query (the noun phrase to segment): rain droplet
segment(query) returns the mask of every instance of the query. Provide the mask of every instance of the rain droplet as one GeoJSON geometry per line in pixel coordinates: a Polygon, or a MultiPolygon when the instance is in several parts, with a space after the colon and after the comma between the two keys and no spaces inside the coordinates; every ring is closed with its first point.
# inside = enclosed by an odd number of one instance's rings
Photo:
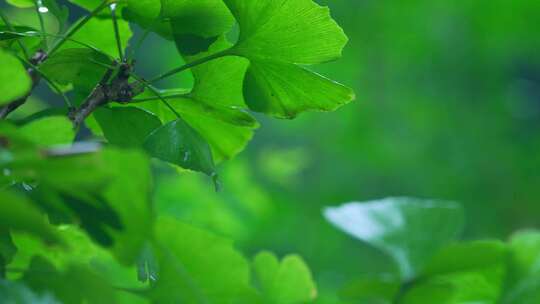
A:
{"type": "Polygon", "coordinates": [[[37,4],[38,6],[38,11],[41,13],[47,13],[49,11],[47,7],[43,5],[43,4],[42,0],[38,0],[37,4]]]}
{"type": "Polygon", "coordinates": [[[30,185],[26,183],[22,183],[22,186],[24,190],[28,192],[33,191],[33,187],[30,185]]]}
{"type": "Polygon", "coordinates": [[[185,162],[189,161],[190,156],[190,152],[188,151],[187,150],[184,154],[184,156],[183,161],[185,162]]]}

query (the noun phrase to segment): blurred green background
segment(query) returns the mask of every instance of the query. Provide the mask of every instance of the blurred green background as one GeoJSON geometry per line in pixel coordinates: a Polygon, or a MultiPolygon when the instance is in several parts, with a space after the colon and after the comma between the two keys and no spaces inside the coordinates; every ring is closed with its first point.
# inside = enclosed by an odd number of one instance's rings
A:
{"type": "MultiPolygon", "coordinates": [[[[505,238],[515,230],[538,227],[540,205],[540,0],[418,1],[343,0],[318,1],[330,7],[335,18],[349,36],[350,42],[341,60],[313,68],[352,87],[357,92],[357,100],[333,113],[307,113],[292,121],[275,120],[259,116],[262,126],[249,146],[238,158],[219,166],[223,190],[215,194],[211,181],[200,175],[159,170],[155,180],[155,202],[159,210],[234,239],[248,256],[266,248],[281,254],[299,253],[306,259],[318,281],[322,298],[331,301],[333,290],[361,274],[393,271],[393,265],[379,253],[337,230],[325,221],[321,213],[323,207],[353,201],[362,201],[391,196],[410,196],[453,200],[463,203],[467,212],[467,227],[463,238],[505,238]]],[[[180,63],[174,44],[151,36],[138,56],[141,75],[154,75],[180,63]]],[[[176,85],[189,83],[189,77],[178,77],[169,81],[176,85]]]]}

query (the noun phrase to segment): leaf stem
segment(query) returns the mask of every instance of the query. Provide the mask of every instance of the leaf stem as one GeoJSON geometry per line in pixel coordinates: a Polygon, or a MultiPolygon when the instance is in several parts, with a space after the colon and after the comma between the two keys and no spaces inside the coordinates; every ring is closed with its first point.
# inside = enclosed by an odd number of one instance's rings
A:
{"type": "MultiPolygon", "coordinates": [[[[9,30],[15,32],[15,30],[13,26],[9,20],[5,15],[1,9],[0,11],[0,18],[5,24],[9,30]]],[[[26,59],[28,60],[30,59],[30,55],[27,49],[21,41],[17,39],[17,42],[21,49],[26,59]]]]}
{"type": "Polygon", "coordinates": [[[160,100],[174,113],[177,118],[181,118],[180,114],[173,108],[170,104],[161,94],[157,89],[153,87],[150,83],[138,76],[131,72],[130,76],[134,78],[138,81],[145,87],[147,88],[160,100]]]}
{"type": "Polygon", "coordinates": [[[73,27],[69,29],[64,38],[56,42],[53,46],[49,52],[49,56],[55,52],[70,38],[78,31],[89,21],[94,17],[102,10],[107,7],[110,1],[108,0],[103,0],[99,6],[87,15],[74,26],[73,27]]]}
{"type": "Polygon", "coordinates": [[[173,69],[154,78],[147,82],[151,84],[164,79],[173,75],[184,71],[205,63],[210,61],[216,59],[226,56],[230,54],[230,49],[227,49],[213,54],[206,57],[201,58],[188,63],[180,67],[173,69]]]}
{"type": "Polygon", "coordinates": [[[124,62],[124,57],[123,50],[120,38],[120,33],[118,25],[118,22],[116,14],[116,9],[117,5],[116,3],[112,3],[109,7],[111,12],[111,16],[112,18],[115,36],[116,44],[117,44],[118,54],[121,62],[124,62]]]}
{"type": "Polygon", "coordinates": [[[38,17],[40,25],[41,33],[43,47],[46,51],[48,48],[47,38],[46,35],[44,33],[46,32],[45,25],[42,13],[41,13],[40,9],[42,6],[42,0],[34,0],[34,3],[35,11],[38,17]]]}
{"type": "MultiPolygon", "coordinates": [[[[145,98],[134,99],[129,103],[138,103],[150,101],[160,100],[161,98],[157,97],[149,97],[145,98]]],[[[179,94],[174,94],[162,96],[164,99],[176,98],[180,98],[185,97],[189,94],[185,93],[177,93],[179,94]]]]}

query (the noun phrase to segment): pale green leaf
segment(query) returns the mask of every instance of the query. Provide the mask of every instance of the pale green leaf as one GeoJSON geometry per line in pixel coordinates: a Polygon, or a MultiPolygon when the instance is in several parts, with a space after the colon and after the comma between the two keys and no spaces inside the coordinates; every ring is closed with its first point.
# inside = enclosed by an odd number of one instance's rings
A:
{"type": "Polygon", "coordinates": [[[61,116],[49,116],[32,121],[22,126],[19,130],[20,134],[24,136],[33,142],[39,145],[46,146],[65,144],[70,144],[75,138],[75,131],[72,123],[67,117],[61,116]]]}
{"type": "Polygon", "coordinates": [[[17,58],[6,51],[0,49],[0,67],[1,65],[0,74],[0,106],[26,96],[30,91],[32,87],[32,81],[26,70],[22,64],[17,58]]]}
{"type": "Polygon", "coordinates": [[[228,53],[249,58],[251,64],[244,83],[245,99],[251,109],[282,118],[292,118],[302,111],[310,110],[329,111],[349,102],[354,99],[354,93],[348,88],[309,71],[298,64],[315,64],[333,60],[339,57],[348,39],[342,30],[332,19],[327,8],[321,7],[311,0],[264,0],[258,1],[224,0],[240,24],[240,37],[237,43],[228,53]]]}
{"type": "Polygon", "coordinates": [[[459,204],[453,202],[407,198],[388,198],[380,200],[362,203],[352,202],[339,207],[327,208],[324,213],[327,220],[343,231],[377,248],[392,257],[399,267],[400,273],[404,281],[413,278],[425,267],[427,260],[433,256],[441,247],[457,238],[462,229],[464,220],[463,209],[459,204]]]}
{"type": "Polygon", "coordinates": [[[253,296],[249,286],[249,270],[248,263],[239,252],[235,250],[230,241],[219,237],[169,218],[161,218],[156,225],[156,237],[158,245],[159,278],[146,295],[156,303],[176,303],[193,304],[206,303],[210,304],[231,303],[256,303],[247,299],[253,296]]]}
{"type": "Polygon", "coordinates": [[[266,303],[277,304],[285,304],[306,303],[315,299],[317,292],[315,284],[311,276],[309,269],[303,260],[298,255],[291,255],[284,257],[282,261],[278,261],[276,256],[268,252],[262,252],[256,256],[253,262],[253,267],[256,278],[261,288],[266,303]]]}

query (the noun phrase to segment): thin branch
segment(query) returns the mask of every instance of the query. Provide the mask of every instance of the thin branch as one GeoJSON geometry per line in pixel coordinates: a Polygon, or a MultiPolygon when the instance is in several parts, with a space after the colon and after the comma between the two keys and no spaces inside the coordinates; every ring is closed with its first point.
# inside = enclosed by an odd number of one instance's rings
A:
{"type": "MultiPolygon", "coordinates": [[[[1,9],[0,12],[0,18],[5,24],[9,30],[15,32],[15,29],[9,20],[5,15],[1,9]]],[[[17,38],[17,42],[23,53],[26,59],[30,60],[30,56],[28,51],[24,44],[19,40],[17,38]]]]}
{"type": "Polygon", "coordinates": [[[160,100],[161,100],[162,97],[163,99],[180,98],[184,98],[188,96],[190,94],[186,93],[177,93],[179,94],[164,95],[163,94],[161,98],[160,97],[154,97],[140,98],[134,99],[129,103],[139,103],[151,101],[160,100]]]}
{"type": "Polygon", "coordinates": [[[73,105],[69,99],[59,87],[45,74],[40,71],[38,67],[30,62],[23,59],[19,57],[19,59],[23,61],[32,68],[35,72],[39,74],[39,76],[47,82],[56,92],[58,94],[63,98],[64,102],[68,108],[73,108],[73,105]]]}
{"type": "Polygon", "coordinates": [[[201,58],[188,63],[180,67],[171,70],[152,79],[147,82],[150,84],[159,81],[176,74],[192,68],[205,63],[225,56],[230,55],[230,49],[227,49],[220,52],[215,53],[206,57],[201,58]]]}
{"type": "Polygon", "coordinates": [[[123,50],[120,38],[120,34],[118,24],[116,13],[116,10],[117,4],[115,3],[111,4],[110,4],[109,8],[110,8],[113,25],[118,52],[119,57],[121,62],[124,62],[124,57],[123,50]]]}
{"type": "Polygon", "coordinates": [[[98,13],[109,5],[111,1],[107,0],[103,0],[99,6],[87,15],[79,22],[73,27],[69,29],[65,36],[65,38],[58,41],[53,46],[49,52],[50,56],[51,55],[59,49],[64,43],[68,41],[68,38],[70,38],[78,31],[89,21],[98,14],[98,13]]]}
{"type": "MultiPolygon", "coordinates": [[[[53,34],[49,33],[43,33],[44,35],[57,38],[66,39],[66,40],[85,47],[90,49],[98,53],[107,57],[112,60],[115,60],[115,58],[109,55],[100,49],[96,47],[86,43],[76,40],[77,39],[68,38],[64,35],[53,34]]],[[[11,34],[16,35],[27,37],[34,37],[39,36],[42,34],[34,31],[24,32],[20,32],[4,31],[3,33],[11,34]]]]}
{"type": "Polygon", "coordinates": [[[34,3],[35,11],[38,17],[40,25],[41,33],[43,47],[46,51],[48,48],[47,38],[44,33],[46,32],[45,25],[43,17],[41,10],[40,12],[42,5],[42,0],[34,0],[34,3]]]}
{"type": "Polygon", "coordinates": [[[174,113],[177,118],[181,118],[180,114],[173,108],[170,104],[161,94],[157,89],[153,87],[150,83],[136,75],[132,73],[131,76],[141,83],[145,88],[147,88],[160,100],[174,113]]]}

